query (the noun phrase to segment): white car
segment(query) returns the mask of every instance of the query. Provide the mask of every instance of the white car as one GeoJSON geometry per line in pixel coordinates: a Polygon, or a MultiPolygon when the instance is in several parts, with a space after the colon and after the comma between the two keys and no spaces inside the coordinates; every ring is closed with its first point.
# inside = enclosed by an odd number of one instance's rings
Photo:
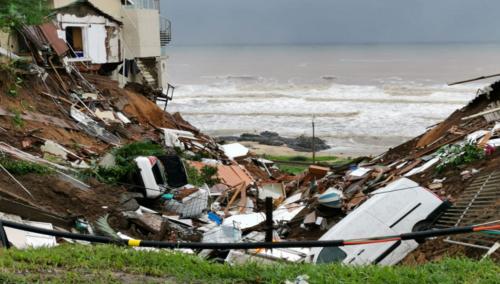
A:
{"type": "Polygon", "coordinates": [[[159,196],[166,191],[167,180],[164,167],[161,161],[157,157],[151,156],[146,157],[144,156],[140,156],[134,159],[134,160],[140,172],[141,181],[144,184],[140,185],[144,188],[145,197],[150,198],[155,198],[159,196]]]}
{"type": "MultiPolygon", "coordinates": [[[[320,240],[342,240],[401,234],[424,229],[426,225],[434,220],[447,204],[431,191],[406,178],[401,178],[380,189],[373,192],[370,198],[350,213],[322,236],[320,240]]],[[[397,263],[418,246],[417,242],[412,240],[381,243],[335,247],[315,248],[311,250],[309,261],[316,263],[341,262],[345,264],[375,264],[392,265],[397,263]]]]}

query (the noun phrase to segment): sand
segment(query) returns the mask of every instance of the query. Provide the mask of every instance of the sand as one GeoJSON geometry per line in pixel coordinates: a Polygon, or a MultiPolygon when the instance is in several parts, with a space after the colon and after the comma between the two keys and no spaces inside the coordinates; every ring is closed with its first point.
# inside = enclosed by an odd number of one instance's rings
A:
{"type": "MultiPolygon", "coordinates": [[[[312,157],[312,152],[305,152],[297,151],[293,149],[286,146],[277,146],[263,145],[256,142],[242,141],[238,143],[240,143],[245,146],[249,148],[252,152],[258,155],[265,155],[263,154],[274,156],[303,156],[312,157]]],[[[328,150],[324,151],[316,152],[316,156],[335,156],[343,158],[351,157],[355,157],[367,155],[371,153],[355,152],[345,153],[328,150]]]]}

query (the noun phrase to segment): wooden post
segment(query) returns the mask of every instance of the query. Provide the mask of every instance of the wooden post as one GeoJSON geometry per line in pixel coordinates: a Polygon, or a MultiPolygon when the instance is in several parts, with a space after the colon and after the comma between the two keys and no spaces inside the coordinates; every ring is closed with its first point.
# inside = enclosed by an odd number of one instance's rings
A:
{"type": "Polygon", "coordinates": [[[465,80],[451,83],[448,83],[448,86],[451,86],[459,84],[467,83],[476,81],[486,79],[500,76],[500,74],[492,74],[494,75],[489,75],[481,76],[476,78],[470,79],[465,80]]]}
{"type": "Polygon", "coordinates": [[[266,219],[266,229],[265,242],[272,242],[273,238],[273,201],[272,197],[266,197],[265,201],[266,219]]]}
{"type": "Polygon", "coordinates": [[[312,121],[312,156],[313,164],[315,164],[315,149],[316,151],[315,146],[315,122],[314,120],[315,118],[313,114],[312,121]]]}

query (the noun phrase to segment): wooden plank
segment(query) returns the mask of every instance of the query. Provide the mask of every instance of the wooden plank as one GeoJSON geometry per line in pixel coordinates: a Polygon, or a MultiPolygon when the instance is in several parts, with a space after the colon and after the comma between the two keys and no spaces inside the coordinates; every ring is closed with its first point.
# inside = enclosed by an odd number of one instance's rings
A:
{"type": "Polygon", "coordinates": [[[241,192],[243,187],[246,187],[246,185],[242,182],[235,187],[236,189],[232,197],[228,203],[224,211],[225,216],[228,216],[228,212],[232,204],[233,204],[237,197],[241,192]]]}
{"type": "MultiPolygon", "coordinates": [[[[42,114],[38,113],[30,112],[27,111],[20,115],[20,117],[25,120],[33,121],[50,124],[58,127],[63,128],[74,130],[79,130],[74,123],[55,117],[42,114]]],[[[13,117],[16,116],[12,113],[1,107],[0,108],[0,116],[9,116],[13,117]]]]}
{"type": "Polygon", "coordinates": [[[480,80],[496,77],[500,76],[500,74],[492,74],[494,75],[490,75],[482,76],[470,79],[460,81],[451,83],[448,83],[448,87],[449,86],[460,84],[467,83],[480,80]]]}

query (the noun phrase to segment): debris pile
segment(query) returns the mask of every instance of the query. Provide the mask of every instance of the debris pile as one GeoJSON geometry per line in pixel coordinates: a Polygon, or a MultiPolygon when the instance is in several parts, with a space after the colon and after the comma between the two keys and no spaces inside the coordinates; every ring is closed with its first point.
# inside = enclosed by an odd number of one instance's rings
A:
{"type": "MultiPolygon", "coordinates": [[[[469,185],[475,185],[476,177],[496,171],[499,163],[500,129],[497,104],[500,99],[500,84],[494,84],[463,108],[425,133],[375,158],[363,157],[342,164],[330,165],[312,165],[303,173],[296,176],[283,173],[270,161],[257,156],[237,142],[221,145],[184,120],[179,113],[169,114],[161,109],[135,86],[120,88],[117,83],[105,77],[80,73],[78,66],[67,61],[57,50],[60,46],[30,28],[25,31],[34,59],[3,59],[0,77],[0,171],[0,209],[3,219],[24,222],[46,228],[126,239],[220,243],[357,238],[431,229],[440,224],[445,227],[443,216],[461,208],[457,202],[469,185]]],[[[401,261],[425,261],[440,257],[460,245],[433,239],[424,245],[411,241],[367,245],[361,244],[347,248],[199,251],[189,251],[203,256],[235,263],[253,260],[270,262],[278,260],[327,262],[396,264],[401,261]]],[[[6,234],[16,247],[51,245],[72,240],[48,238],[42,235],[29,235],[10,229],[6,234]]],[[[500,186],[493,184],[489,197],[481,202],[492,214],[468,217],[471,224],[499,220],[498,199],[500,186]]],[[[310,141],[304,137],[304,149],[310,141]]],[[[461,219],[450,226],[463,224],[461,219]]],[[[463,209],[456,214],[466,216],[463,209]]]]}

